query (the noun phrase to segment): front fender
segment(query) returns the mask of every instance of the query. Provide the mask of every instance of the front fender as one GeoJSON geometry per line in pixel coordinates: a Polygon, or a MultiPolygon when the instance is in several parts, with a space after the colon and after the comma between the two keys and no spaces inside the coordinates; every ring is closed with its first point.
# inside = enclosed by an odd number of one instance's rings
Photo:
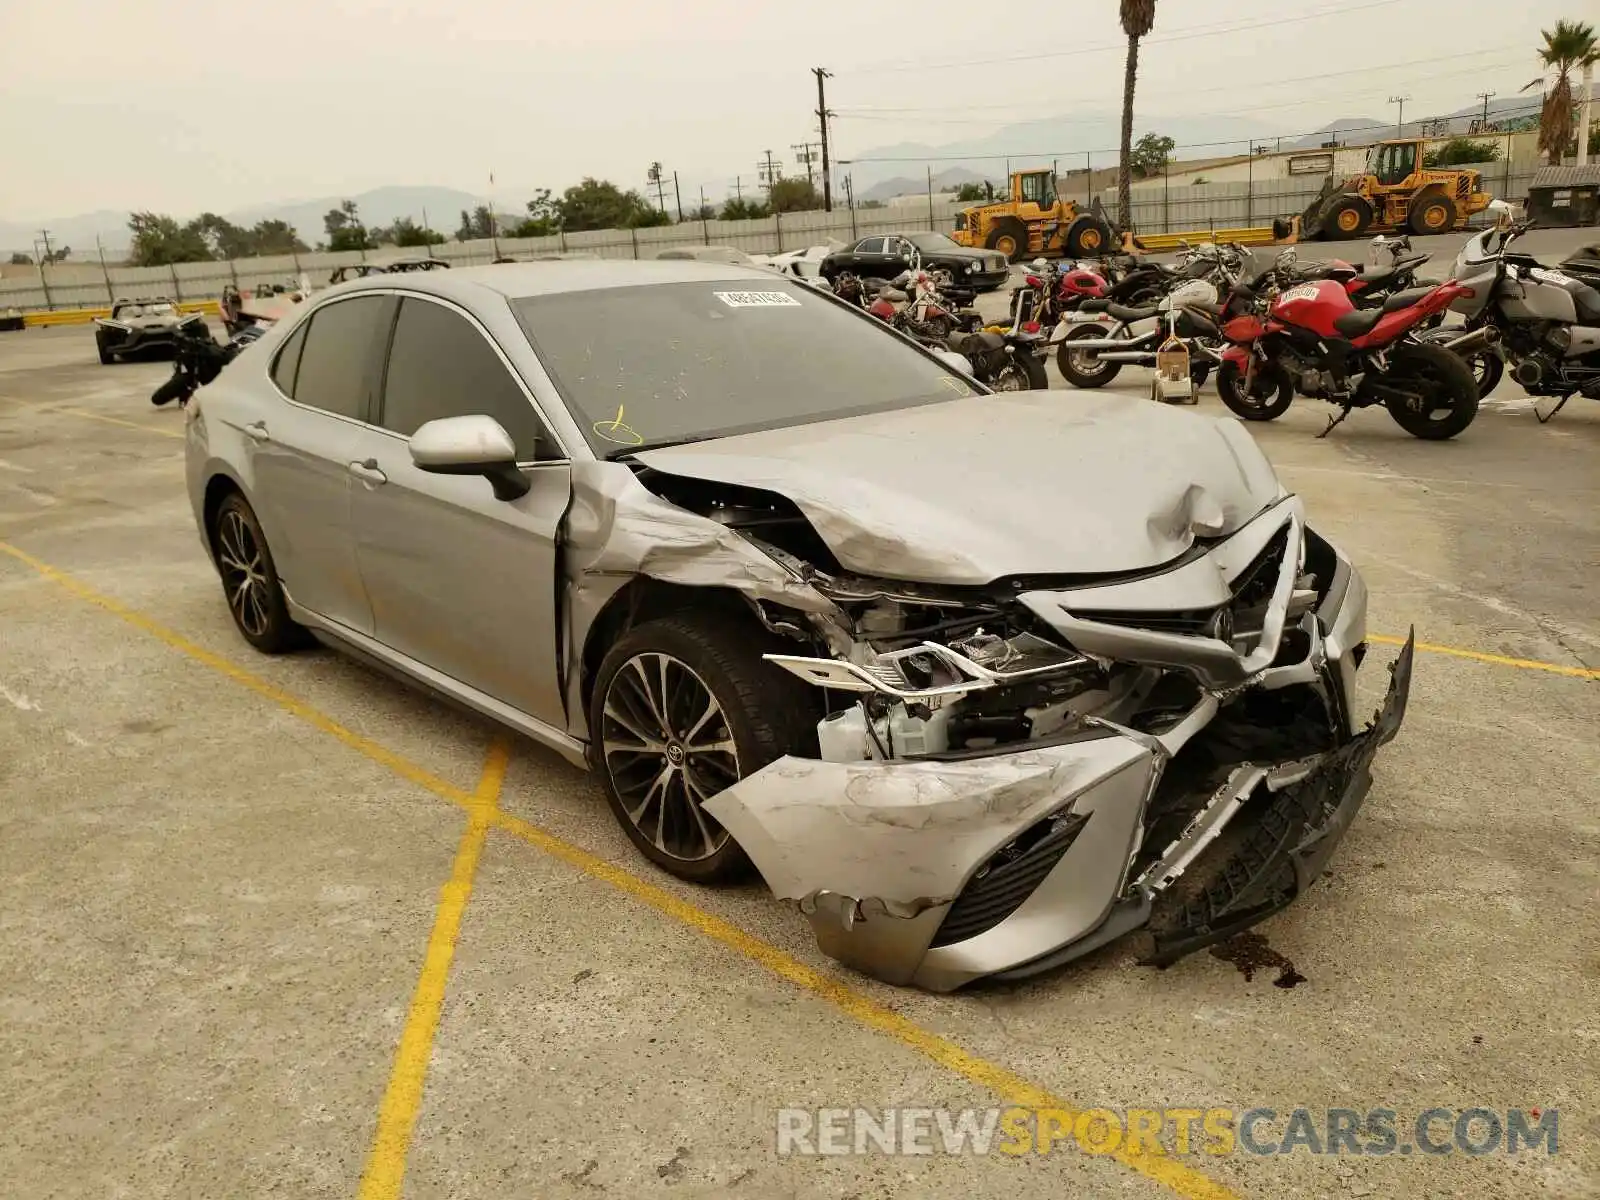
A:
{"type": "Polygon", "coordinates": [[[1247,370],[1249,361],[1249,352],[1247,348],[1237,345],[1230,345],[1221,354],[1221,362],[1225,364],[1231,363],[1241,371],[1247,370]]]}

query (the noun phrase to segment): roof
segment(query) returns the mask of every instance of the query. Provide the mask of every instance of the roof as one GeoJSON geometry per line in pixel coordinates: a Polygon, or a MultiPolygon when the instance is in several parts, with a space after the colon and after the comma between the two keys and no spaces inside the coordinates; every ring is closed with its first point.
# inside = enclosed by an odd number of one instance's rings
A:
{"type": "Polygon", "coordinates": [[[1529,186],[1531,188],[1600,185],[1600,165],[1587,165],[1583,166],[1560,166],[1546,167],[1536,172],[1529,186]]]}
{"type": "Polygon", "coordinates": [[[449,270],[408,273],[401,279],[391,274],[376,274],[342,283],[319,295],[400,288],[438,295],[464,303],[482,299],[485,291],[513,298],[620,287],[679,283],[760,280],[770,285],[775,282],[773,271],[758,267],[690,260],[567,259],[561,260],[476,266],[449,270]]]}

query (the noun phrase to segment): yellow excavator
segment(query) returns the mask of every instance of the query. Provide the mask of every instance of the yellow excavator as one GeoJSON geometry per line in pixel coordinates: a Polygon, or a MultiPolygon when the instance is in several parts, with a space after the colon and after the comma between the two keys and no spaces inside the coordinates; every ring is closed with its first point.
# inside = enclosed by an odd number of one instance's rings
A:
{"type": "Polygon", "coordinates": [[[1055,171],[1045,169],[1011,173],[1008,197],[961,210],[956,217],[956,227],[951,236],[959,245],[997,250],[1014,262],[1040,257],[1096,257],[1112,249],[1117,239],[1097,197],[1087,209],[1060,196],[1055,171]]]}

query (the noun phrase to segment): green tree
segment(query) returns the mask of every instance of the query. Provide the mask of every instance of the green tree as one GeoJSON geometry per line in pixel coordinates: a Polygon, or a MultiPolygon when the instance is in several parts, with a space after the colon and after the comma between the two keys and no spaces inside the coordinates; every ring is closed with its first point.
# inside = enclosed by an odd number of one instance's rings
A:
{"type": "Polygon", "coordinates": [[[128,225],[132,236],[130,263],[137,266],[155,266],[212,260],[213,255],[196,223],[181,225],[172,216],[145,211],[130,214],[128,225]]]}
{"type": "Polygon", "coordinates": [[[964,183],[957,190],[956,197],[959,202],[969,203],[991,201],[994,197],[994,185],[988,179],[980,182],[976,181],[964,183]]]}
{"type": "Polygon", "coordinates": [[[821,210],[823,201],[811,180],[804,178],[776,180],[769,190],[769,207],[777,213],[821,210]]]}
{"type": "Polygon", "coordinates": [[[265,256],[304,253],[309,252],[309,247],[301,240],[293,227],[281,219],[264,219],[251,228],[249,235],[253,254],[265,256]]]}
{"type": "Polygon", "coordinates": [[[460,214],[460,223],[456,236],[457,241],[485,240],[494,237],[496,233],[494,216],[488,205],[479,205],[469,212],[463,209],[460,214]]]}
{"type": "Polygon", "coordinates": [[[1551,165],[1556,165],[1567,148],[1575,144],[1576,137],[1571,75],[1573,68],[1584,68],[1586,80],[1596,61],[1600,61],[1600,46],[1593,26],[1583,22],[1558,20],[1553,29],[1540,31],[1545,43],[1537,52],[1544,71],[1521,90],[1525,91],[1545,85],[1547,72],[1555,71],[1554,84],[1545,92],[1539,123],[1538,147],[1551,165]]]}
{"type": "Polygon", "coordinates": [[[250,232],[214,213],[204,212],[187,226],[203,239],[213,258],[234,259],[252,256],[256,253],[255,241],[250,232]]]}
{"type": "Polygon", "coordinates": [[[1170,160],[1170,156],[1176,144],[1173,138],[1151,132],[1142,136],[1131,152],[1131,167],[1135,176],[1142,179],[1161,174],[1170,160]]]}
{"type": "Polygon", "coordinates": [[[765,203],[739,197],[725,202],[721,214],[721,220],[731,220],[763,219],[771,215],[771,211],[765,203]]]}
{"type": "Polygon", "coordinates": [[[1491,142],[1478,142],[1466,137],[1456,137],[1449,140],[1442,145],[1426,152],[1424,156],[1424,166],[1429,168],[1446,167],[1462,164],[1498,161],[1501,155],[1500,146],[1491,142]]]}
{"type": "Polygon", "coordinates": [[[400,217],[389,227],[371,229],[368,236],[372,242],[379,245],[388,244],[400,247],[416,247],[439,244],[447,240],[444,236],[436,231],[417,225],[410,217],[400,217]]]}
{"type": "Polygon", "coordinates": [[[710,220],[717,219],[717,211],[713,205],[707,204],[703,204],[690,215],[689,219],[694,220],[710,220]]]}
{"type": "Polygon", "coordinates": [[[504,231],[509,237],[520,238],[546,237],[559,232],[561,225],[561,217],[550,189],[544,188],[537,191],[533,200],[528,201],[526,207],[528,215],[517,224],[507,227],[504,231]]]}
{"type": "Polygon", "coordinates": [[[338,207],[325,214],[324,224],[328,237],[327,247],[331,251],[365,250],[374,248],[374,244],[370,238],[367,230],[360,220],[356,203],[351,200],[342,200],[338,207]]]}
{"type": "Polygon", "coordinates": [[[586,177],[579,184],[568,188],[553,204],[560,218],[560,227],[568,232],[622,228],[642,228],[671,224],[670,218],[649,203],[637,190],[624,191],[612,182],[586,177]]]}
{"type": "Polygon", "coordinates": [[[1131,228],[1132,139],[1134,102],[1137,78],[1139,41],[1153,28],[1156,0],[1120,0],[1120,23],[1127,38],[1118,175],[1118,223],[1125,230],[1131,228]]]}

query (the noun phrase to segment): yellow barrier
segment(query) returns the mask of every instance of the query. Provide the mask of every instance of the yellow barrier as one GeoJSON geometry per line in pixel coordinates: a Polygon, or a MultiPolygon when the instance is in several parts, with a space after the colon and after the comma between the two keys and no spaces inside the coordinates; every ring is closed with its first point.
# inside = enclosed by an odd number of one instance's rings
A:
{"type": "Polygon", "coordinates": [[[1138,235],[1138,241],[1150,252],[1164,252],[1181,249],[1184,240],[1193,245],[1214,241],[1218,243],[1234,242],[1245,246],[1273,244],[1277,240],[1270,226],[1202,230],[1180,233],[1138,235]]]}
{"type": "MultiPolygon", "coordinates": [[[[28,327],[46,327],[89,323],[98,318],[110,317],[111,313],[109,306],[100,308],[24,313],[24,324],[28,327]]],[[[177,306],[182,313],[201,313],[211,317],[219,315],[219,304],[215,299],[197,302],[185,302],[177,306]]]]}

